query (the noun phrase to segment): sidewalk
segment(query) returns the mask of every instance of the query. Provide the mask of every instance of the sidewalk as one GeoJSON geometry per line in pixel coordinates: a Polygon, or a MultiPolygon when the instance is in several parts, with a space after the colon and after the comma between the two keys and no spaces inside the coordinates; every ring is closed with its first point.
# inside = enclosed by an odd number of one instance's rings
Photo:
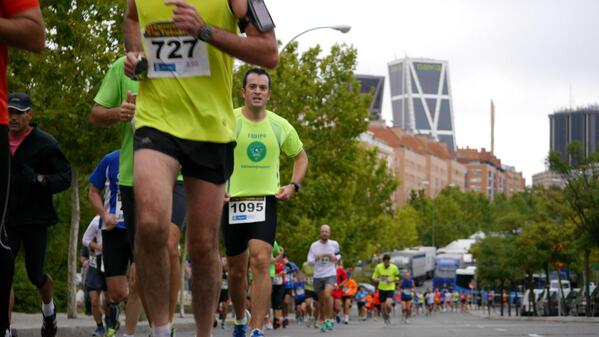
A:
{"type": "Polygon", "coordinates": [[[491,310],[491,314],[489,316],[487,309],[481,310],[472,310],[467,312],[471,315],[485,319],[498,320],[530,321],[558,322],[569,323],[573,323],[577,322],[584,323],[595,323],[599,324],[599,317],[592,317],[588,318],[583,316],[515,316],[515,311],[516,310],[512,309],[512,316],[508,316],[507,308],[504,308],[504,316],[501,316],[501,312],[499,307],[495,307],[495,311],[491,310]]]}
{"type": "MultiPolygon", "coordinates": [[[[86,316],[83,314],[78,314],[78,318],[73,319],[69,319],[65,313],[57,313],[58,332],[57,337],[90,337],[96,326],[91,316],[86,316]]],[[[39,337],[41,333],[42,317],[41,313],[35,314],[13,313],[11,327],[16,329],[19,337],[39,337]]],[[[175,328],[180,331],[195,330],[195,324],[193,316],[187,313],[183,318],[179,318],[179,314],[175,314],[175,328]]],[[[137,332],[136,335],[145,336],[149,332],[148,321],[138,322],[137,332]]],[[[124,314],[121,317],[121,328],[117,334],[119,337],[124,333],[124,314]]]]}

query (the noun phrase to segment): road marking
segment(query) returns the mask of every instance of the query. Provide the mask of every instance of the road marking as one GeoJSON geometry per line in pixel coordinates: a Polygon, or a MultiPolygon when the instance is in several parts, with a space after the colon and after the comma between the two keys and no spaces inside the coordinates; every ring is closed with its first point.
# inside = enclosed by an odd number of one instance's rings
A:
{"type": "Polygon", "coordinates": [[[498,328],[494,329],[499,332],[503,332],[508,331],[506,329],[498,328]]]}
{"type": "Polygon", "coordinates": [[[477,325],[478,328],[483,329],[486,327],[482,325],[477,325]]]}
{"type": "Polygon", "coordinates": [[[532,337],[544,337],[542,335],[534,334],[530,334],[527,336],[532,337]]]}

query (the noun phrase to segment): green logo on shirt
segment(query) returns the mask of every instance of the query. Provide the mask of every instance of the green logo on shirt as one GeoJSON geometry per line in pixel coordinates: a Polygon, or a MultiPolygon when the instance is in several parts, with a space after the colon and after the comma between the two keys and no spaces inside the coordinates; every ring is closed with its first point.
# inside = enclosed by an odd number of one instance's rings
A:
{"type": "Polygon", "coordinates": [[[261,142],[257,141],[255,141],[248,146],[247,150],[247,154],[250,160],[254,162],[258,162],[263,160],[265,158],[267,150],[265,145],[261,142]]]}

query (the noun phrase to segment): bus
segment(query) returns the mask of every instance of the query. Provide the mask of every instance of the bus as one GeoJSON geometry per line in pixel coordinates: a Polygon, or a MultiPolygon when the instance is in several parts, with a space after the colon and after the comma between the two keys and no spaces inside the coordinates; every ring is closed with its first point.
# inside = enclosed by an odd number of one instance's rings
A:
{"type": "Polygon", "coordinates": [[[471,293],[473,289],[476,289],[476,266],[469,266],[462,269],[456,269],[455,285],[455,289],[459,292],[471,293]]]}
{"type": "Polygon", "coordinates": [[[435,268],[433,280],[433,289],[453,288],[455,286],[456,274],[456,270],[460,267],[461,263],[461,259],[456,256],[448,254],[438,255],[435,259],[435,268]]]}

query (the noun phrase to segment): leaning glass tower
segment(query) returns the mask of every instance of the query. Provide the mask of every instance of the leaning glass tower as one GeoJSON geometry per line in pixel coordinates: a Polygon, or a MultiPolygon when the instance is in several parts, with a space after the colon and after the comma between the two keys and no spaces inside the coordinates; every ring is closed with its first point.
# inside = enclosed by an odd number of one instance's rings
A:
{"type": "Polygon", "coordinates": [[[389,76],[394,127],[398,127],[414,133],[425,134],[438,141],[446,143],[449,151],[456,151],[456,146],[452,100],[449,76],[448,62],[428,59],[405,58],[389,62],[389,76]]]}

